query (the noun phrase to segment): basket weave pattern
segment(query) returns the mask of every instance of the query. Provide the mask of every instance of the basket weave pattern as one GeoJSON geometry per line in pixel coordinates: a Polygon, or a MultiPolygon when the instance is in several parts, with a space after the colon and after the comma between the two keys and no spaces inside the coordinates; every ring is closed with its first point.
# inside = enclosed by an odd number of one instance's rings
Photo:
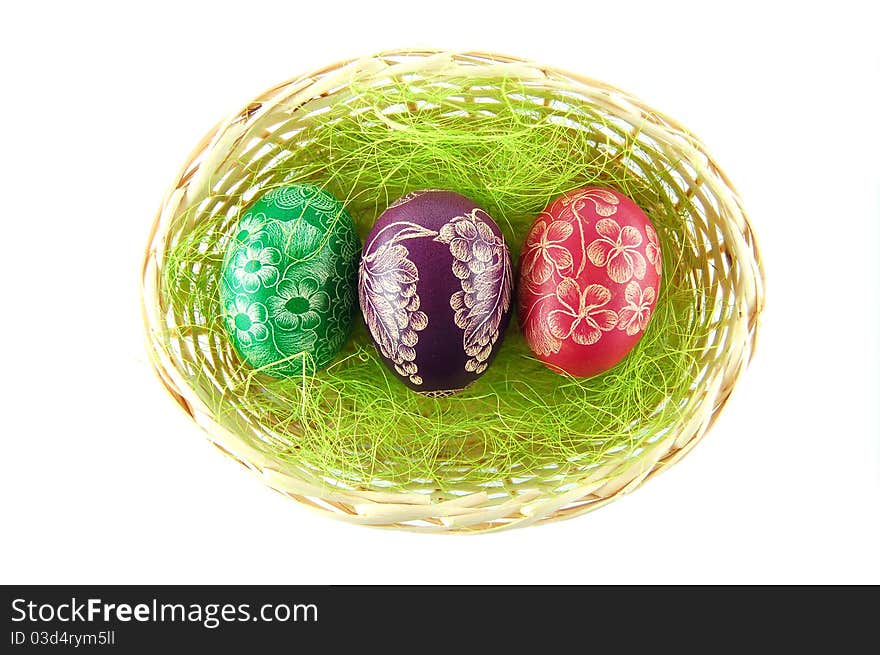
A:
{"type": "Polygon", "coordinates": [[[678,461],[693,448],[716,419],[753,352],[763,300],[763,276],[759,254],[746,215],[733,186],[698,141],[679,124],[618,89],[596,81],[510,57],[485,53],[409,52],[388,53],[342,63],[293,79],[267,91],[212,129],[196,147],[166,196],[150,236],[143,269],[143,306],[150,359],[168,391],[220,449],[260,476],[267,485],[313,508],[356,523],[434,532],[469,532],[499,529],[570,517],[600,507],[678,461]],[[258,187],[267,179],[240,174],[240,162],[247,161],[249,171],[268,170],[279,149],[298,147],[289,136],[343,96],[351,83],[384,85],[404,74],[446,74],[451,79],[513,77],[587,105],[610,118],[620,138],[650,144],[650,152],[661,153],[663,160],[642,163],[664,170],[671,203],[687,198],[694,211],[678,246],[687,252],[693,279],[703,290],[706,312],[713,314],[712,329],[699,356],[699,374],[677,424],[639,453],[562,479],[554,466],[524,479],[502,479],[491,485],[470,485],[463,481],[442,496],[414,485],[411,489],[338,484],[322,472],[274,458],[264,444],[276,437],[254,417],[243,415],[220,422],[211,407],[228,392],[235,355],[227,342],[210,338],[198,328],[204,317],[175,315],[163,296],[161,281],[165,252],[203,216],[225,214],[234,222],[242,202],[242,183],[258,187]],[[229,199],[205,203],[207,197],[229,199]]]}

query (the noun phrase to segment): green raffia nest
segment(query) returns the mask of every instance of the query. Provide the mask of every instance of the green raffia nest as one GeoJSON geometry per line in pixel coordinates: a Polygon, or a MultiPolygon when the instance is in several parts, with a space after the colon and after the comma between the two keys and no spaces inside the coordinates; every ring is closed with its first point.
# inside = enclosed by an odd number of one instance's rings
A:
{"type": "Polygon", "coordinates": [[[566,517],[598,507],[683,457],[710,426],[751,356],[764,297],[761,267],[751,228],[735,191],[700,143],[678,124],[621,91],[601,83],[508,57],[480,53],[394,52],[338,64],[272,88],[212,130],[197,147],[165,199],[150,238],[144,269],[144,308],[150,356],[168,390],[220,448],[260,475],[269,486],[299,501],[357,523],[431,531],[481,531],[566,517]],[[218,279],[224,248],[240,210],[269,188],[298,180],[319,184],[345,202],[363,237],[388,203],[416,188],[449,188],[473,198],[488,210],[502,228],[515,256],[531,222],[552,197],[585,184],[609,185],[632,197],[650,216],[662,239],[664,277],[654,318],[643,340],[621,365],[594,379],[573,379],[549,371],[532,356],[513,319],[496,361],[476,384],[452,398],[432,399],[410,392],[384,368],[360,320],[347,346],[329,368],[309,377],[279,380],[252,372],[233,351],[220,319],[218,279]]]}

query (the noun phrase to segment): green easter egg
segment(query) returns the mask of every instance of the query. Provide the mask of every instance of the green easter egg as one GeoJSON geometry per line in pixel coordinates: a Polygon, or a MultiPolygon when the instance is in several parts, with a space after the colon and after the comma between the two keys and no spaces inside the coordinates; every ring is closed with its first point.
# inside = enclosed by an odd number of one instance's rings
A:
{"type": "Polygon", "coordinates": [[[222,263],[221,297],[224,323],[235,349],[250,365],[276,377],[287,377],[313,373],[329,364],[345,343],[351,328],[356,306],[357,270],[361,247],[352,219],[340,201],[319,187],[309,184],[293,184],[268,191],[245,211],[234,229],[222,263]]]}

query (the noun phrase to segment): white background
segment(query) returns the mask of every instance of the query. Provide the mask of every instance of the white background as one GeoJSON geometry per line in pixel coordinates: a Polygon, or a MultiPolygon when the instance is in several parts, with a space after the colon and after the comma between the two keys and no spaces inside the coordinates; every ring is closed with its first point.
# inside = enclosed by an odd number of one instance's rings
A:
{"type": "Polygon", "coordinates": [[[0,583],[682,582],[880,582],[880,427],[878,423],[878,223],[880,204],[877,124],[880,59],[868,3],[729,4],[721,13],[711,3],[543,2],[263,2],[238,0],[207,3],[5,3],[0,12],[0,169],[2,212],[0,487],[0,583]],[[605,509],[568,522],[478,537],[427,536],[355,527],[319,516],[269,490],[213,448],[163,391],[146,362],[138,300],[138,274],[147,233],[163,193],[192,147],[215,122],[276,82],[344,58],[404,45],[505,51],[612,82],[678,119],[701,137],[741,191],[763,249],[768,275],[768,303],[756,357],[708,438],[677,467],[605,509]]]}

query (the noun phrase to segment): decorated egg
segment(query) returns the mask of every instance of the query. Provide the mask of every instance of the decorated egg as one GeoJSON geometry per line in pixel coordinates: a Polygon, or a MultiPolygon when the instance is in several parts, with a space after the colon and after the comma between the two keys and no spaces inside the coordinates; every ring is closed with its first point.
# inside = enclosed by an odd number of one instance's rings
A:
{"type": "Polygon", "coordinates": [[[530,347],[540,360],[551,367],[577,377],[588,377],[604,372],[620,362],[642,337],[654,312],[661,276],[661,252],[657,233],[647,216],[630,198],[610,189],[585,187],[564,195],[551,202],[531,226],[521,252],[518,295],[518,318],[524,335],[530,347]]]}
{"type": "Polygon", "coordinates": [[[471,199],[451,191],[426,190],[411,193],[397,200],[379,217],[367,237],[360,265],[358,287],[360,304],[367,328],[384,362],[411,389],[434,396],[448,395],[468,386],[484,372],[494,357],[508,322],[512,293],[512,272],[509,252],[501,231],[491,217],[471,199]]]}
{"type": "Polygon", "coordinates": [[[270,190],[244,212],[234,229],[222,263],[220,292],[224,322],[235,349],[248,364],[262,372],[278,377],[309,374],[327,365],[342,347],[351,329],[356,305],[355,294],[360,244],[352,219],[340,202],[330,194],[311,184],[294,184],[270,190]]]}

